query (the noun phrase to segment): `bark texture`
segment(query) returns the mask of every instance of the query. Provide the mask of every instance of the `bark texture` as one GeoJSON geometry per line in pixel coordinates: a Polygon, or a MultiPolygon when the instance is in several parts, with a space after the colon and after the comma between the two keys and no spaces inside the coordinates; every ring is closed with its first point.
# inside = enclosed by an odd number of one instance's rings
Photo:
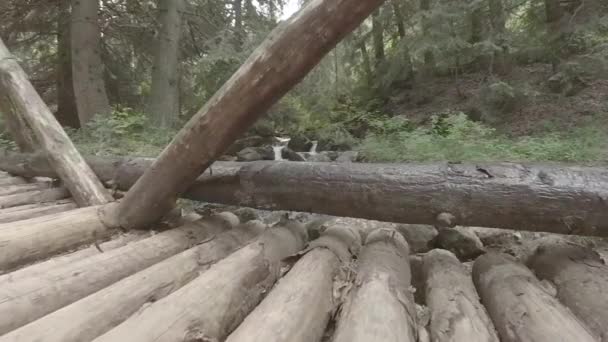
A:
{"type": "Polygon", "coordinates": [[[557,298],[563,303],[592,330],[600,337],[601,341],[608,341],[608,268],[599,256],[588,248],[566,242],[554,243],[544,243],[538,247],[529,264],[539,278],[548,280],[555,285],[557,292],[557,298]]]}
{"type": "Polygon", "coordinates": [[[0,208],[7,208],[29,204],[36,203],[48,202],[52,201],[61,200],[69,197],[69,192],[64,188],[51,188],[49,189],[37,190],[31,191],[10,195],[0,197],[0,208]]]}
{"type": "MultiPolygon", "coordinates": [[[[51,269],[37,277],[5,283],[0,291],[0,335],[15,329],[114,283],[119,280],[187,249],[224,230],[231,228],[230,220],[218,219],[208,219],[179,228],[170,230],[112,251],[98,254],[71,264],[67,264],[51,269]]],[[[238,222],[238,218],[233,216],[232,220],[238,222]]]]}
{"type": "Polygon", "coordinates": [[[104,81],[104,67],[101,56],[101,38],[99,18],[99,0],[72,0],[71,35],[73,82],[79,119],[81,126],[87,123],[96,115],[108,115],[111,111],[104,81]]]}
{"type": "Polygon", "coordinates": [[[430,312],[430,324],[429,328],[431,340],[435,342],[499,342],[493,325],[485,309],[481,304],[471,278],[455,255],[445,250],[436,249],[422,256],[422,269],[426,302],[430,312]]]}
{"type": "Polygon", "coordinates": [[[397,342],[417,341],[416,320],[416,312],[410,286],[411,278],[409,264],[409,249],[405,240],[396,230],[388,229],[379,229],[369,234],[359,260],[358,273],[351,293],[343,306],[332,341],[337,342],[363,342],[374,341],[397,342]]]}
{"type": "Polygon", "coordinates": [[[152,73],[152,80],[150,96],[148,106],[148,114],[150,114],[154,123],[161,127],[165,128],[169,127],[176,122],[179,114],[179,92],[178,85],[179,74],[178,70],[179,44],[181,32],[181,12],[184,6],[183,0],[158,0],[158,36],[152,73]]]}
{"type": "Polygon", "coordinates": [[[597,337],[577,318],[555,298],[548,293],[528,268],[511,260],[505,255],[490,253],[480,257],[474,262],[473,273],[474,281],[483,303],[493,321],[501,341],[506,342],[532,341],[541,342],[598,341],[597,337]]]}
{"type": "Polygon", "coordinates": [[[48,182],[40,182],[36,183],[31,183],[25,184],[0,187],[0,196],[4,196],[16,194],[31,191],[41,190],[51,188],[52,184],[48,182]]]}
{"type": "Polygon", "coordinates": [[[67,135],[33,87],[27,78],[25,73],[0,39],[0,90],[5,93],[16,108],[15,114],[22,116],[32,130],[45,153],[51,165],[65,184],[76,201],[80,206],[97,205],[104,204],[112,200],[110,196],[81,156],[67,135]]]}
{"type": "Polygon", "coordinates": [[[144,174],[127,194],[114,215],[122,227],[141,227],[156,221],[169,211],[175,201],[201,173],[209,167],[227,148],[288,91],[292,88],[340,41],[355,28],[374,10],[382,4],[383,0],[326,0],[310,2],[289,20],[281,23],[228,81],[188,123],[164,150],[151,168],[144,174]]]}
{"type": "Polygon", "coordinates": [[[57,52],[56,73],[57,95],[57,113],[54,115],[62,126],[68,126],[74,128],[80,128],[80,124],[74,91],[74,86],[72,69],[71,28],[71,21],[70,0],[58,0],[59,13],[57,21],[57,52]]]}
{"type": "Polygon", "coordinates": [[[43,203],[38,207],[16,211],[4,213],[3,210],[0,210],[0,223],[5,223],[12,222],[34,218],[46,215],[54,214],[76,209],[77,205],[73,202],[68,200],[61,200],[63,201],[49,202],[43,203]]]}
{"type": "Polygon", "coordinates": [[[269,294],[226,340],[228,342],[262,341],[269,342],[314,342],[321,341],[328,322],[341,300],[339,288],[346,280],[344,270],[340,267],[347,265],[352,259],[351,251],[357,253],[362,244],[361,237],[357,230],[353,228],[344,228],[337,226],[331,226],[326,229],[321,237],[312,243],[285,277],[279,281],[269,294]]]}
{"type": "MultiPolygon", "coordinates": [[[[581,167],[553,165],[500,163],[483,165],[438,163],[428,164],[356,164],[253,162],[249,163],[215,162],[212,168],[214,174],[204,173],[181,195],[188,199],[274,210],[287,210],[353,217],[392,222],[436,225],[440,213],[451,213],[450,225],[493,227],[567,234],[608,236],[608,170],[600,167],[581,167]]],[[[123,158],[86,158],[101,180],[122,190],[127,190],[152,163],[153,159],[123,158]]],[[[0,169],[22,176],[54,176],[54,172],[42,158],[19,154],[4,154],[0,160],[0,169]]]]}
{"type": "Polygon", "coordinates": [[[8,130],[8,132],[20,151],[28,153],[34,152],[38,149],[38,145],[31,130],[23,118],[19,115],[17,106],[13,102],[6,94],[0,94],[0,109],[3,113],[3,118],[8,130]]]}
{"type": "Polygon", "coordinates": [[[224,339],[245,317],[258,303],[279,277],[281,260],[299,251],[304,245],[306,238],[305,228],[298,224],[292,224],[288,227],[271,229],[263,234],[258,240],[246,246],[214,265],[200,276],[170,295],[156,302],[107,333],[94,340],[98,342],[105,341],[158,341],[219,341],[224,339]]]}
{"type": "Polygon", "coordinates": [[[0,255],[0,272],[4,272],[25,264],[49,257],[78,247],[84,244],[93,242],[99,239],[102,240],[112,235],[113,231],[103,224],[99,216],[99,211],[104,207],[89,207],[51,215],[15,222],[0,224],[0,247],[2,251],[0,255]]]}

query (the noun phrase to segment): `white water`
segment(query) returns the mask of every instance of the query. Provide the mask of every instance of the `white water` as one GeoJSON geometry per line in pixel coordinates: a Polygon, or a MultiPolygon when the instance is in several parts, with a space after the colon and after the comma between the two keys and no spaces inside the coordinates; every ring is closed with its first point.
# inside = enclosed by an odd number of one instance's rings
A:
{"type": "Polygon", "coordinates": [[[275,138],[279,141],[279,145],[274,145],[272,146],[274,154],[274,160],[279,161],[285,160],[282,157],[282,150],[287,146],[291,139],[292,138],[283,138],[277,137],[275,138]]]}
{"type": "Polygon", "coordinates": [[[312,155],[316,155],[317,153],[317,151],[318,141],[312,141],[312,146],[309,153],[312,155]]]}

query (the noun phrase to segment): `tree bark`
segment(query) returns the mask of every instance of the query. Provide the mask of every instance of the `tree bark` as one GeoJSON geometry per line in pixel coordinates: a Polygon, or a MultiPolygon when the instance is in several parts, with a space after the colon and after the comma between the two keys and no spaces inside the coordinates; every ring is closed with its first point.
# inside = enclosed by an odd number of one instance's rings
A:
{"type": "Polygon", "coordinates": [[[342,309],[332,341],[337,342],[362,342],[375,341],[396,342],[417,341],[416,314],[413,297],[410,289],[411,277],[409,263],[409,249],[405,240],[396,230],[386,229],[378,229],[368,235],[365,245],[358,260],[358,268],[354,286],[342,309]]]}
{"type": "Polygon", "coordinates": [[[30,191],[41,190],[51,188],[52,184],[45,182],[40,182],[36,183],[31,183],[16,185],[11,185],[0,188],[0,196],[5,196],[10,195],[17,194],[30,191]]]}
{"type": "Polygon", "coordinates": [[[256,241],[242,248],[216,264],[200,276],[170,295],[156,302],[143,311],[93,341],[99,342],[106,341],[155,341],[159,342],[180,340],[193,341],[200,340],[219,341],[224,339],[260,301],[265,293],[271,288],[279,276],[282,260],[300,250],[304,245],[306,238],[306,231],[303,226],[295,223],[288,227],[274,228],[266,232],[256,241]]]}
{"type": "Polygon", "coordinates": [[[475,262],[473,268],[473,276],[476,287],[502,341],[507,342],[532,341],[538,342],[573,341],[589,342],[598,340],[583,323],[576,318],[572,313],[545,290],[529,269],[499,254],[490,253],[479,257],[475,262]]]}
{"type": "Polygon", "coordinates": [[[26,209],[13,212],[4,213],[1,209],[0,212],[0,223],[5,223],[12,222],[29,219],[52,214],[59,213],[71,210],[78,208],[75,203],[71,201],[68,202],[64,201],[59,201],[57,202],[52,202],[44,203],[40,206],[36,208],[26,209]]]}
{"type": "Polygon", "coordinates": [[[105,204],[113,199],[109,194],[80,155],[71,141],[26,77],[25,73],[8,51],[0,39],[0,89],[7,94],[17,109],[16,114],[21,115],[32,129],[39,143],[46,154],[49,161],[67,187],[77,203],[81,206],[105,204]]]}
{"type": "Polygon", "coordinates": [[[234,27],[235,51],[241,52],[244,41],[245,34],[243,22],[243,0],[233,0],[234,23],[234,27]]]}
{"type": "Polygon", "coordinates": [[[383,24],[381,18],[381,13],[379,8],[373,12],[372,19],[372,33],[374,50],[375,64],[375,68],[377,72],[384,62],[385,58],[384,39],[384,29],[383,24]]]}
{"type": "Polygon", "coordinates": [[[9,186],[13,185],[26,184],[27,182],[26,180],[20,177],[8,177],[0,179],[0,186],[9,186]]]}
{"type": "Polygon", "coordinates": [[[498,51],[494,53],[494,59],[491,72],[496,72],[500,74],[507,74],[510,70],[510,61],[507,43],[505,35],[506,23],[506,16],[505,14],[503,0],[489,0],[490,24],[492,31],[492,36],[495,42],[495,44],[501,47],[502,51],[498,51]]]}
{"type": "MultiPolygon", "coordinates": [[[[420,9],[423,13],[422,22],[422,26],[423,34],[427,40],[431,39],[430,33],[431,27],[430,17],[431,1],[433,0],[420,0],[420,9]]],[[[427,48],[424,53],[424,71],[423,76],[427,77],[433,75],[436,65],[434,53],[431,49],[427,48]]]]}
{"type": "Polygon", "coordinates": [[[485,309],[481,304],[471,278],[455,255],[445,250],[435,249],[423,256],[422,263],[422,272],[424,276],[426,304],[430,312],[430,336],[432,341],[437,342],[499,342],[493,325],[485,309]]]}
{"type": "Polygon", "coordinates": [[[382,0],[327,0],[310,2],[290,19],[278,26],[232,77],[188,123],[161,154],[152,167],[144,174],[127,194],[113,215],[122,227],[143,227],[163,216],[172,206],[174,202],[203,171],[276,102],[302,79],[343,37],[350,32],[381,4],[382,0]]]}
{"type": "Polygon", "coordinates": [[[104,239],[112,235],[113,231],[102,222],[99,216],[100,207],[89,207],[61,213],[15,222],[0,225],[0,241],[2,241],[2,253],[0,253],[0,272],[5,272],[28,263],[43,259],[78,247],[84,244],[104,239]]]}
{"type": "Polygon", "coordinates": [[[96,115],[106,115],[112,112],[107,95],[104,80],[104,66],[101,55],[101,36],[99,20],[99,0],[72,0],[71,35],[73,81],[73,87],[76,97],[76,102],[80,124],[85,125],[96,115]]]}
{"type": "MultiPolygon", "coordinates": [[[[442,163],[420,164],[356,164],[254,162],[248,163],[215,162],[212,175],[204,173],[182,196],[194,200],[252,207],[260,209],[302,211],[339,216],[346,216],[392,222],[436,225],[440,213],[451,213],[451,225],[509,228],[520,230],[543,231],[562,234],[608,236],[608,171],[600,167],[580,167],[552,165],[503,163],[497,164],[460,164],[442,163]]],[[[86,158],[100,179],[122,190],[127,190],[152,163],[153,159],[123,158],[86,158]]],[[[54,173],[42,158],[17,154],[5,155],[0,160],[0,168],[26,177],[39,176],[53,177],[54,173]]]]}
{"type": "Polygon", "coordinates": [[[70,0],[59,0],[59,13],[57,21],[57,60],[56,65],[57,99],[58,108],[55,116],[61,125],[75,128],[80,128],[80,124],[74,91],[74,84],[72,74],[71,25],[70,18],[70,0]]]}
{"type": "Polygon", "coordinates": [[[330,226],[319,239],[315,240],[284,278],[277,284],[269,294],[226,340],[226,342],[262,341],[271,342],[316,342],[321,341],[328,322],[341,300],[340,293],[337,289],[347,281],[348,273],[340,272],[352,259],[351,251],[357,253],[362,243],[360,233],[354,228],[350,227],[330,226]]]}
{"type": "Polygon", "coordinates": [[[1,209],[19,206],[35,203],[49,202],[52,201],[61,200],[69,197],[69,192],[64,188],[51,188],[49,189],[30,191],[22,193],[4,196],[0,197],[0,209],[1,209]]]}
{"type": "Polygon", "coordinates": [[[170,127],[176,123],[179,115],[179,57],[181,29],[181,12],[184,6],[183,0],[158,0],[158,17],[159,27],[158,36],[152,72],[152,82],[150,96],[148,106],[148,113],[151,117],[153,122],[159,127],[164,128],[170,127]]]}
{"type": "Polygon", "coordinates": [[[21,152],[28,153],[34,152],[38,149],[38,145],[30,128],[18,112],[18,108],[7,95],[0,94],[0,109],[3,113],[3,118],[9,134],[16,145],[21,152]]]}
{"type": "Polygon", "coordinates": [[[530,266],[539,278],[549,280],[556,286],[558,299],[563,303],[596,334],[600,337],[600,341],[608,341],[608,314],[606,310],[608,306],[608,268],[602,260],[600,256],[586,248],[572,243],[563,242],[561,243],[545,243],[538,247],[535,253],[529,262],[530,266]]]}
{"type": "Polygon", "coordinates": [[[395,23],[397,28],[398,36],[399,34],[400,39],[404,39],[406,35],[405,26],[405,21],[403,13],[399,2],[401,0],[391,0],[391,4],[392,6],[395,19],[395,23]]]}
{"type": "Polygon", "coordinates": [[[0,338],[1,342],[17,341],[44,342],[73,342],[90,341],[107,332],[133,315],[146,306],[165,297],[185,285],[216,262],[225,257],[261,232],[266,227],[258,222],[252,222],[227,232],[217,235],[212,239],[121,280],[85,298],[48,315],[0,338]]]}
{"type": "Polygon", "coordinates": [[[238,219],[234,215],[228,219],[219,218],[206,220],[163,232],[132,244],[87,258],[71,264],[64,264],[57,268],[53,268],[38,276],[5,283],[0,290],[0,335],[7,333],[58,309],[70,304],[143,269],[190,248],[218,233],[231,228],[234,220],[238,225],[238,219]]]}

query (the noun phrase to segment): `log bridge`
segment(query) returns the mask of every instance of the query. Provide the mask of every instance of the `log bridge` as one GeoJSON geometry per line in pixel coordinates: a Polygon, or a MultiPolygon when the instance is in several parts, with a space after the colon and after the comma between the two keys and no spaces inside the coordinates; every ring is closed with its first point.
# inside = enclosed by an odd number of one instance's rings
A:
{"type": "Polygon", "coordinates": [[[213,175],[204,171],[276,101],[294,86],[343,38],[381,4],[381,0],[314,0],[277,28],[234,75],[190,121],[156,159],[82,157],[0,39],[0,106],[21,153],[0,152],[0,341],[81,341],[302,341],[608,341],[608,270],[602,259],[582,246],[552,242],[539,246],[525,263],[503,254],[489,253],[476,258],[472,265],[463,263],[450,251],[438,249],[411,258],[409,242],[393,222],[430,224],[445,230],[463,224],[568,234],[608,236],[608,174],[605,169],[515,164],[476,165],[452,164],[402,165],[283,163],[215,163],[213,175]],[[321,224],[282,220],[271,227],[259,221],[241,222],[233,213],[225,212],[200,218],[171,215],[179,197],[197,200],[275,210],[291,210],[360,218],[356,220],[333,218],[321,224]],[[126,192],[117,201],[112,193],[117,189],[126,192]]]}

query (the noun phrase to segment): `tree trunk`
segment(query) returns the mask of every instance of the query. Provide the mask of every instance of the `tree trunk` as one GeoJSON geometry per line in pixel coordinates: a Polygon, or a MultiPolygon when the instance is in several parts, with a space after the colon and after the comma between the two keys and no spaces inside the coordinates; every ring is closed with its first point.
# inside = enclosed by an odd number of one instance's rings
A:
{"type": "Polygon", "coordinates": [[[80,128],[80,124],[74,91],[74,84],[72,74],[72,65],[70,7],[70,0],[59,0],[59,13],[57,21],[57,60],[56,64],[57,90],[57,101],[58,107],[55,116],[61,125],[75,128],[80,128]]]}
{"type": "MultiPolygon", "coordinates": [[[[0,179],[0,186],[8,186],[13,185],[26,184],[27,182],[28,181],[21,177],[6,177],[8,178],[4,178],[0,179]]],[[[0,161],[1,163],[1,158],[0,161]]]]}
{"type": "Polygon", "coordinates": [[[6,186],[0,188],[0,196],[5,196],[10,195],[17,194],[30,191],[41,190],[50,188],[53,185],[49,182],[40,182],[36,183],[29,183],[17,185],[6,186]]]}
{"type": "Polygon", "coordinates": [[[179,114],[179,89],[178,85],[179,75],[179,53],[181,30],[181,15],[180,13],[183,9],[183,0],[158,0],[158,14],[159,30],[152,74],[152,82],[150,96],[148,106],[148,112],[154,122],[158,127],[165,128],[171,127],[177,121],[179,114]]]}
{"type": "Polygon", "coordinates": [[[225,257],[251,239],[265,228],[258,222],[247,224],[233,230],[215,236],[214,238],[121,280],[85,298],[48,315],[0,338],[1,342],[17,341],[44,342],[73,342],[90,341],[107,332],[133,315],[146,306],[163,298],[182,287],[219,260],[225,257]]]}
{"type": "Polygon", "coordinates": [[[396,230],[386,229],[378,229],[368,235],[365,245],[358,260],[357,276],[350,294],[343,305],[332,341],[337,342],[362,342],[375,341],[396,342],[417,341],[417,334],[416,311],[410,287],[411,278],[409,263],[409,249],[405,240],[396,230]]]}
{"type": "Polygon", "coordinates": [[[508,49],[505,35],[506,21],[506,16],[505,14],[503,0],[489,0],[490,23],[492,31],[492,36],[496,45],[500,46],[502,50],[494,53],[494,60],[491,66],[491,72],[496,72],[500,74],[507,74],[510,70],[510,65],[508,49]]]}
{"type": "MultiPolygon", "coordinates": [[[[420,0],[420,9],[423,13],[422,22],[422,26],[423,34],[427,40],[431,39],[430,35],[431,25],[430,18],[429,20],[431,5],[431,0],[420,0]]],[[[423,76],[426,77],[433,75],[435,70],[435,57],[433,52],[431,49],[427,48],[424,53],[424,69],[423,76]]]]}
{"type": "Polygon", "coordinates": [[[101,37],[99,19],[99,0],[72,0],[71,33],[72,53],[73,87],[75,93],[79,120],[81,125],[87,124],[96,115],[108,115],[111,110],[104,83],[104,66],[101,55],[101,37]]]}
{"type": "Polygon", "coordinates": [[[52,202],[42,203],[42,205],[36,208],[26,209],[13,212],[5,213],[0,209],[0,223],[6,223],[29,219],[52,214],[59,213],[71,210],[78,208],[75,203],[71,201],[59,201],[57,202],[52,202]]]}
{"type": "MultiPolygon", "coordinates": [[[[568,234],[608,236],[608,206],[605,200],[608,196],[608,172],[602,167],[572,167],[555,165],[502,163],[485,165],[440,163],[422,164],[355,164],[254,162],[250,163],[215,162],[212,176],[205,172],[182,196],[194,200],[275,210],[303,211],[338,216],[346,216],[392,222],[436,225],[440,213],[451,213],[450,225],[494,227],[568,234]]],[[[87,158],[100,179],[122,190],[128,190],[152,163],[152,159],[117,158],[113,159],[87,158]]],[[[39,176],[53,177],[54,173],[43,160],[26,155],[4,155],[0,159],[0,168],[26,177],[39,176]]]]}
{"type": "Polygon", "coordinates": [[[2,111],[2,116],[8,132],[14,142],[20,151],[26,153],[30,153],[34,152],[38,149],[38,145],[36,141],[33,133],[30,128],[22,117],[18,112],[18,108],[9,97],[3,94],[0,94],[0,111],[2,111]]]}
{"type": "Polygon", "coordinates": [[[189,341],[221,341],[232,331],[259,302],[265,293],[271,289],[280,274],[281,260],[299,251],[304,245],[306,238],[306,232],[303,226],[295,223],[288,227],[274,228],[264,233],[259,239],[218,262],[203,274],[172,294],[156,302],[107,333],[94,340],[96,342],[110,341],[155,342],[184,340],[189,341]]]}
{"type": "Polygon", "coordinates": [[[481,6],[477,5],[472,10],[470,15],[471,27],[471,35],[468,43],[475,44],[481,42],[483,39],[484,28],[483,25],[483,11],[481,6]]]}
{"type": "Polygon", "coordinates": [[[405,26],[405,21],[403,13],[399,2],[401,0],[391,0],[391,3],[392,7],[398,34],[400,38],[400,39],[404,39],[406,35],[405,26]]]}
{"type": "Polygon", "coordinates": [[[608,341],[608,292],[608,268],[602,260],[600,256],[586,248],[572,243],[564,242],[562,243],[545,243],[540,246],[529,262],[530,266],[539,278],[549,280],[556,286],[558,299],[568,307],[577,317],[583,321],[599,336],[601,341],[608,341]]]}
{"type": "MultiPolygon", "coordinates": [[[[206,220],[163,232],[141,241],[69,264],[47,270],[44,274],[31,278],[22,279],[18,281],[5,283],[0,290],[0,335],[5,334],[56,310],[72,303],[139,271],[185,250],[218,233],[231,228],[232,224],[229,220],[219,218],[206,220]]],[[[233,214],[231,220],[238,223],[238,219],[233,214]]]]}
{"type": "Polygon", "coordinates": [[[43,259],[75,248],[87,243],[91,243],[97,240],[102,240],[110,236],[113,232],[99,218],[100,207],[89,207],[61,213],[15,222],[0,225],[0,240],[3,244],[0,256],[0,272],[5,272],[28,263],[43,259]]]}
{"type": "Polygon", "coordinates": [[[244,41],[245,34],[243,26],[243,0],[233,0],[233,4],[234,8],[233,7],[234,17],[234,28],[235,50],[238,52],[241,52],[244,41]]]}
{"type": "Polygon", "coordinates": [[[127,194],[113,215],[122,227],[143,227],[158,220],[172,207],[174,202],[202,172],[210,166],[227,148],[288,91],[296,85],[340,40],[357,26],[384,1],[381,0],[327,0],[310,2],[289,20],[280,24],[232,77],[187,124],[161,154],[149,171],[144,174],[127,194]]]}
{"type": "Polygon", "coordinates": [[[493,321],[502,342],[534,341],[539,342],[572,341],[589,342],[598,340],[583,323],[576,318],[572,313],[545,290],[529,269],[522,265],[510,260],[506,256],[491,253],[479,257],[475,262],[473,268],[473,278],[482,301],[493,321]]]}
{"type": "Polygon", "coordinates": [[[372,33],[374,50],[375,64],[375,68],[376,72],[379,72],[379,68],[383,65],[385,59],[384,38],[384,29],[383,24],[381,18],[381,13],[379,8],[373,12],[372,19],[372,33]]]}
{"type": "Polygon", "coordinates": [[[351,251],[357,252],[361,247],[361,237],[357,230],[351,227],[345,228],[331,225],[318,240],[312,242],[310,246],[285,277],[274,287],[270,293],[225,341],[230,342],[260,341],[271,342],[317,342],[322,340],[328,321],[341,300],[339,291],[335,290],[346,281],[347,274],[340,272],[341,268],[348,265],[352,259],[351,251]]]}
{"type": "Polygon", "coordinates": [[[1,209],[19,206],[35,203],[49,202],[52,201],[61,200],[69,197],[69,192],[64,188],[51,188],[49,189],[30,191],[23,193],[16,194],[4,196],[0,196],[0,209],[1,209]]]}
{"type": "Polygon", "coordinates": [[[544,0],[545,4],[545,10],[547,27],[549,54],[554,71],[556,71],[560,62],[561,53],[560,52],[562,43],[563,27],[562,29],[564,13],[559,0],[544,0]]]}
{"type": "Polygon", "coordinates": [[[455,255],[445,250],[435,249],[423,256],[422,263],[422,272],[424,276],[426,304],[430,312],[430,336],[432,341],[437,342],[499,342],[493,325],[485,309],[481,304],[473,283],[469,275],[455,255]]]}
{"type": "Polygon", "coordinates": [[[361,52],[362,56],[363,68],[367,84],[370,85],[372,84],[373,76],[373,71],[372,69],[369,55],[365,41],[364,41],[359,44],[359,48],[361,52]]]}
{"type": "Polygon", "coordinates": [[[109,194],[80,155],[69,138],[28,80],[24,72],[0,40],[0,90],[7,94],[16,109],[16,113],[24,119],[33,130],[38,141],[46,154],[49,161],[67,187],[77,203],[81,206],[105,204],[113,199],[109,194]]]}

